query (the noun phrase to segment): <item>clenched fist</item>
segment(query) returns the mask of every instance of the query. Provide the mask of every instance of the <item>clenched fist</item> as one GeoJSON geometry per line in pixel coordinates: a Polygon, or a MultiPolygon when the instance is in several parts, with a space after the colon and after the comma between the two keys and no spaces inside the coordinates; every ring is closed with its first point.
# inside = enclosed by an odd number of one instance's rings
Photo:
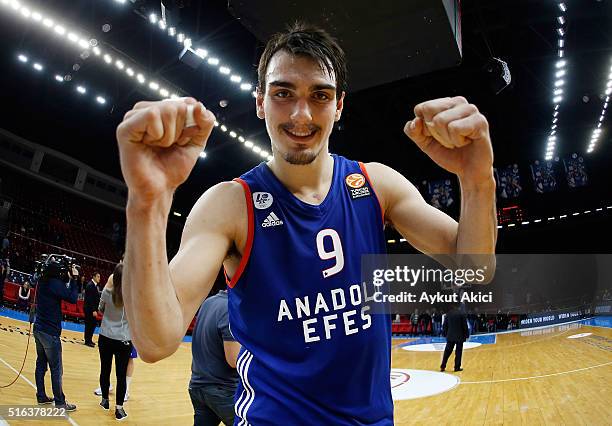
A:
{"type": "Polygon", "coordinates": [[[213,114],[193,98],[183,98],[175,100],[152,102],[138,102],[124,117],[116,132],[119,148],[122,173],[129,189],[130,197],[146,203],[154,201],[158,197],[170,194],[187,179],[197,160],[200,153],[204,148],[214,126],[215,118],[213,114]],[[186,127],[189,108],[193,108],[193,118],[195,126],[186,127]]]}
{"type": "Polygon", "coordinates": [[[489,126],[485,117],[478,111],[477,107],[469,103],[462,97],[436,99],[419,104],[414,109],[415,118],[405,124],[404,131],[417,145],[424,152],[435,162],[444,169],[459,176],[464,181],[476,184],[492,179],[493,152],[489,132],[489,126]]]}

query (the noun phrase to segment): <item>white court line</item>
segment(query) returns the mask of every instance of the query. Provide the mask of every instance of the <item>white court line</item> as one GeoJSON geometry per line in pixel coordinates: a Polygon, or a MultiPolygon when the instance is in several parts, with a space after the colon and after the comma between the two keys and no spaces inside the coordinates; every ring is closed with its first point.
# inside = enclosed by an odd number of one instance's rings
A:
{"type": "Polygon", "coordinates": [[[0,426],[9,426],[9,422],[8,424],[0,415],[0,426]]]}
{"type": "MultiPolygon", "coordinates": [[[[4,363],[7,367],[11,369],[14,373],[18,374],[20,378],[21,378],[29,384],[32,388],[36,389],[36,386],[27,378],[23,375],[21,374],[8,363],[0,357],[0,362],[4,363]]],[[[74,426],[79,426],[78,423],[71,418],[70,415],[66,414],[66,417],[69,422],[74,426]]],[[[3,424],[1,423],[0,423],[1,426],[3,424]]]]}
{"type": "Polygon", "coordinates": [[[519,378],[505,379],[496,380],[478,381],[462,381],[461,384],[476,384],[497,383],[514,381],[518,381],[549,377],[554,376],[572,373],[596,368],[606,366],[612,364],[612,361],[606,363],[578,369],[567,371],[542,375],[526,377],[519,378]]]}

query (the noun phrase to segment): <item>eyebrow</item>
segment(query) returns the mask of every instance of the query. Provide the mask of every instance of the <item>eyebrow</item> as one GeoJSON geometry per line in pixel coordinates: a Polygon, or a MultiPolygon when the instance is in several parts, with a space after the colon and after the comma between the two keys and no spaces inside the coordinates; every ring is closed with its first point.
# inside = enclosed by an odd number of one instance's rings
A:
{"type": "MultiPolygon", "coordinates": [[[[336,91],[336,85],[325,83],[320,84],[316,84],[309,87],[310,91],[325,90],[331,90],[336,91]]],[[[282,87],[294,90],[296,89],[296,86],[292,83],[285,81],[272,81],[268,83],[271,86],[278,87],[282,87]]]]}

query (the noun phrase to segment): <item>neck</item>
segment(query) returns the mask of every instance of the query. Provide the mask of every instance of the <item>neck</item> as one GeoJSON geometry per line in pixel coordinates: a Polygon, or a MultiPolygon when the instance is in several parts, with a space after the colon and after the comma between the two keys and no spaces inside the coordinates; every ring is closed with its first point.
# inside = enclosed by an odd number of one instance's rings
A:
{"type": "Polygon", "coordinates": [[[285,186],[289,191],[295,194],[301,194],[313,192],[321,192],[322,188],[326,193],[331,183],[333,174],[334,160],[329,153],[326,145],[313,162],[306,165],[296,165],[288,163],[277,154],[274,157],[268,164],[268,166],[274,174],[285,186]]]}

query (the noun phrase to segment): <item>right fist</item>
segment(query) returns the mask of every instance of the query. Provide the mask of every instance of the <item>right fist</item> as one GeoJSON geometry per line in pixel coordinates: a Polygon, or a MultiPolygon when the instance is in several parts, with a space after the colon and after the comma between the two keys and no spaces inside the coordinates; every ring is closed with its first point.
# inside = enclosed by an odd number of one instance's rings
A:
{"type": "Polygon", "coordinates": [[[151,102],[138,102],[131,110],[126,113],[116,132],[119,149],[122,173],[129,189],[129,197],[136,197],[142,201],[150,202],[161,196],[172,194],[177,187],[187,179],[206,143],[214,126],[215,116],[200,103],[191,97],[174,100],[151,102]],[[196,126],[186,127],[188,105],[193,106],[193,118],[196,126]]]}

